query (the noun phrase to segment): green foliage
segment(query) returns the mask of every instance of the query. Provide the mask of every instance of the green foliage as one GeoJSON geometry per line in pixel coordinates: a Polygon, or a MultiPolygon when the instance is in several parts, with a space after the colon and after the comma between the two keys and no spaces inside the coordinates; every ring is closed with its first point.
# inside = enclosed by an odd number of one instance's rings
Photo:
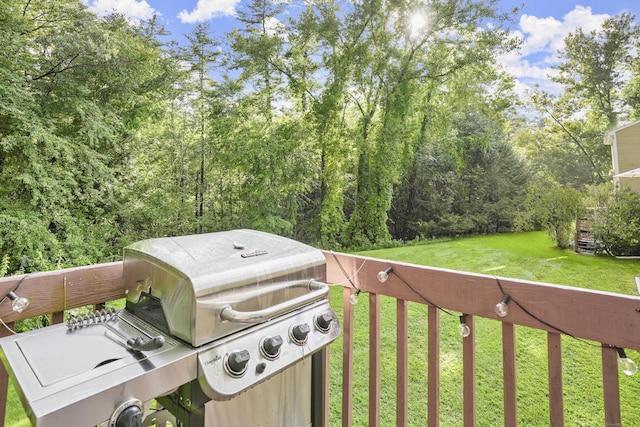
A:
{"type": "MultiPolygon", "coordinates": [[[[210,26],[201,23],[187,36],[188,44],[180,49],[160,43],[163,30],[156,19],[137,25],[118,15],[96,17],[78,0],[52,2],[2,2],[3,56],[0,61],[0,252],[10,254],[8,272],[31,271],[117,259],[123,245],[138,238],[247,227],[275,232],[328,248],[367,247],[423,237],[511,231],[531,174],[527,164],[535,171],[543,169],[563,185],[578,188],[597,181],[609,167],[607,148],[601,143],[604,115],[588,113],[578,120],[569,98],[555,99],[540,95],[537,104],[551,113],[544,130],[519,132],[512,147],[507,141],[513,96],[511,80],[496,68],[495,55],[518,47],[501,27],[510,16],[501,12],[495,0],[459,3],[441,0],[430,3],[427,27],[409,28],[413,9],[408,2],[249,2],[239,16],[239,27],[224,37],[214,37],[210,26]],[[287,14],[295,6],[300,6],[298,14],[287,14]]],[[[634,23],[627,15],[610,21],[605,36],[576,33],[575,37],[606,49],[617,59],[621,47],[637,42],[634,23]],[[616,45],[600,46],[606,38],[616,45]]],[[[562,84],[569,86],[569,70],[575,68],[585,80],[593,68],[575,42],[568,46],[562,84]]],[[[621,94],[631,94],[616,75],[611,75],[621,94]]],[[[594,95],[591,91],[567,90],[580,98],[594,95]]],[[[623,58],[631,76],[635,65],[623,58]]]]}
{"type": "Polygon", "coordinates": [[[0,23],[3,33],[3,60],[0,67],[0,115],[2,122],[0,129],[0,251],[11,255],[10,272],[26,272],[110,260],[121,256],[117,245],[121,236],[124,167],[131,136],[153,109],[148,93],[161,93],[165,81],[161,76],[164,63],[153,30],[134,26],[117,14],[100,20],[76,0],[62,0],[54,2],[10,2],[2,7],[3,19],[0,23]]]}
{"type": "Polygon", "coordinates": [[[546,229],[555,246],[562,248],[568,248],[571,244],[572,237],[575,230],[575,220],[578,214],[584,210],[582,196],[577,190],[560,186],[552,181],[543,178],[537,180],[529,187],[527,197],[525,201],[525,211],[518,217],[518,228],[522,230],[528,230],[540,228],[546,229]]]}
{"type": "Polygon", "coordinates": [[[627,75],[634,60],[634,56],[631,52],[637,45],[640,34],[640,29],[633,21],[633,16],[627,12],[620,15],[608,18],[603,24],[601,30],[586,33],[580,28],[565,38],[565,49],[561,53],[562,62],[558,67],[559,75],[554,79],[566,87],[566,96],[574,102],[574,109],[586,107],[597,117],[605,120],[605,129],[618,124],[619,116],[623,114],[621,99],[628,80],[627,75]]]}
{"type": "Polygon", "coordinates": [[[418,236],[428,237],[500,232],[512,230],[515,218],[524,198],[529,178],[529,169],[526,164],[504,140],[501,117],[493,117],[482,111],[472,112],[468,111],[452,120],[451,129],[443,138],[443,142],[420,147],[416,152],[413,162],[401,184],[396,186],[391,216],[394,238],[412,239],[418,236]]]}
{"type": "Polygon", "coordinates": [[[41,217],[33,212],[23,212],[14,210],[9,214],[0,214],[0,246],[5,254],[9,255],[11,260],[8,272],[15,274],[30,272],[51,270],[57,266],[57,261],[61,255],[61,244],[52,232],[44,225],[41,217]]]}
{"type": "Polygon", "coordinates": [[[598,250],[616,256],[640,256],[640,197],[627,187],[623,187],[617,192],[612,192],[607,202],[594,211],[591,216],[592,230],[595,236],[598,250]]]}
{"type": "MultiPolygon", "coordinates": [[[[357,51],[358,67],[354,69],[354,96],[358,114],[357,131],[357,160],[355,172],[354,203],[346,231],[345,240],[348,244],[360,245],[364,243],[384,241],[390,238],[387,221],[393,198],[394,188],[413,163],[414,154],[421,144],[427,143],[426,134],[431,114],[432,102],[442,104],[451,89],[463,102],[473,99],[474,105],[482,104],[480,98],[474,98],[485,79],[498,80],[492,69],[494,54],[513,47],[506,44],[499,29],[479,32],[469,30],[480,25],[479,17],[500,19],[492,2],[473,3],[467,8],[452,11],[448,2],[432,4],[429,26],[412,31],[407,31],[410,14],[402,5],[366,4],[361,8],[355,8],[355,14],[363,14],[370,24],[362,30],[366,36],[360,40],[362,51],[357,51]],[[448,31],[456,32],[456,39],[439,38],[437,34],[448,31]],[[469,74],[475,77],[469,82],[469,74]],[[467,77],[463,84],[462,75],[467,77]]],[[[474,143],[481,143],[482,138],[474,138],[474,143]]]]}
{"type": "Polygon", "coordinates": [[[8,254],[4,254],[1,259],[0,262],[0,277],[3,277],[7,275],[9,268],[9,256],[8,254]]]}
{"type": "Polygon", "coordinates": [[[558,97],[542,93],[531,94],[531,101],[534,107],[546,117],[540,125],[534,125],[523,129],[515,136],[516,142],[526,154],[535,169],[551,176],[560,184],[577,188],[583,188],[588,185],[598,184],[606,182],[605,177],[611,166],[610,149],[603,144],[603,134],[608,128],[606,123],[600,120],[595,120],[589,115],[581,118],[575,108],[575,101],[567,97],[558,97]]]}

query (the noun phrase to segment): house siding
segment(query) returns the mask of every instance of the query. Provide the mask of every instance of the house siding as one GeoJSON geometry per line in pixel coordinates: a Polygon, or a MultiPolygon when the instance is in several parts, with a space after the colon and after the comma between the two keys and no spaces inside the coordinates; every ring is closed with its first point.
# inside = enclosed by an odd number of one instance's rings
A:
{"type": "MultiPolygon", "coordinates": [[[[609,142],[611,145],[614,174],[622,173],[640,167],[640,122],[636,122],[613,131],[612,130],[613,138],[605,138],[605,143],[609,142]]],[[[640,178],[613,178],[618,180],[622,186],[627,186],[640,195],[640,178]]]]}

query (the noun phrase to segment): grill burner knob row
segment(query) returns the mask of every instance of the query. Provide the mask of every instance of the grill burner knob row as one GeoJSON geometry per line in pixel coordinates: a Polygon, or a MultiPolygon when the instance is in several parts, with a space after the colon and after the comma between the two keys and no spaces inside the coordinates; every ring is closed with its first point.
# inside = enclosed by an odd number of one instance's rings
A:
{"type": "Polygon", "coordinates": [[[293,326],[290,331],[290,335],[294,343],[298,345],[302,345],[306,343],[308,335],[310,331],[310,326],[306,323],[293,326]]]}
{"type": "Polygon", "coordinates": [[[264,338],[261,343],[260,349],[262,354],[267,358],[272,360],[277,358],[279,356],[281,347],[283,343],[283,338],[279,335],[274,336],[269,336],[264,338]]]}
{"type": "Polygon", "coordinates": [[[244,375],[247,369],[248,363],[250,359],[250,353],[246,350],[241,350],[237,351],[233,351],[226,354],[225,361],[225,367],[228,374],[234,377],[240,377],[244,375]]]}
{"type": "Polygon", "coordinates": [[[324,333],[328,333],[331,327],[331,324],[334,318],[331,312],[327,312],[316,315],[314,319],[314,324],[319,331],[324,333]]]}

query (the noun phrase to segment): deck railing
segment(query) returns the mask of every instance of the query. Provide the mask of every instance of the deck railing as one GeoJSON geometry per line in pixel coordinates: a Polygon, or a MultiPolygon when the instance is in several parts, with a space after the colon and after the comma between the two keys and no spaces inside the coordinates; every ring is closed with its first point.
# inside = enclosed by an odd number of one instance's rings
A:
{"type": "MultiPolygon", "coordinates": [[[[427,420],[429,426],[440,426],[441,364],[440,314],[442,310],[464,314],[471,333],[462,343],[463,385],[463,421],[465,426],[476,426],[476,342],[475,319],[481,317],[502,321],[503,419],[506,426],[517,426],[516,325],[547,331],[549,424],[553,426],[564,426],[564,418],[561,335],[568,335],[602,344],[602,383],[605,425],[612,426],[621,424],[617,347],[640,350],[640,298],[609,293],[427,267],[331,252],[325,252],[328,282],[344,288],[342,354],[342,426],[353,425],[354,341],[354,306],[349,303],[349,297],[358,290],[368,301],[369,333],[368,426],[380,426],[381,396],[381,315],[380,306],[382,295],[396,299],[396,426],[409,426],[409,387],[408,302],[428,305],[427,321],[428,363],[426,379],[428,386],[427,420]],[[510,295],[508,316],[498,317],[493,308],[505,295],[510,295]],[[387,281],[381,284],[376,275],[389,267],[393,269],[387,281]]],[[[0,295],[5,295],[19,284],[19,294],[30,298],[31,306],[21,315],[12,311],[9,303],[0,304],[0,318],[9,328],[0,328],[0,335],[7,335],[14,322],[25,317],[52,314],[54,323],[61,322],[65,310],[88,305],[94,305],[123,297],[124,291],[121,262],[10,277],[0,279],[0,295]]],[[[7,394],[8,377],[4,368],[0,368],[0,424],[4,425],[4,411],[7,394]]]]}

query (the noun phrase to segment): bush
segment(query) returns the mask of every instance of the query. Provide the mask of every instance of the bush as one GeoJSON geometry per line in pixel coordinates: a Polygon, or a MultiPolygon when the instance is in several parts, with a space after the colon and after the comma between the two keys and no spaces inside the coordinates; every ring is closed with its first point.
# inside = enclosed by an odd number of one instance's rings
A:
{"type": "Polygon", "coordinates": [[[593,232],[596,237],[597,251],[616,256],[640,256],[640,197],[627,187],[623,187],[619,192],[613,192],[610,197],[605,208],[595,211],[592,218],[593,232]]]}
{"type": "Polygon", "coordinates": [[[516,223],[519,230],[526,231],[541,229],[546,229],[555,246],[562,248],[568,248],[571,243],[571,238],[573,234],[576,215],[582,208],[582,196],[576,189],[562,187],[549,180],[541,179],[529,187],[525,204],[526,210],[521,213],[516,223]]]}
{"type": "Polygon", "coordinates": [[[470,234],[473,230],[475,225],[472,219],[468,216],[464,216],[453,214],[444,214],[435,221],[434,220],[426,221],[418,221],[414,224],[413,224],[419,236],[431,237],[456,236],[470,234]]]}

